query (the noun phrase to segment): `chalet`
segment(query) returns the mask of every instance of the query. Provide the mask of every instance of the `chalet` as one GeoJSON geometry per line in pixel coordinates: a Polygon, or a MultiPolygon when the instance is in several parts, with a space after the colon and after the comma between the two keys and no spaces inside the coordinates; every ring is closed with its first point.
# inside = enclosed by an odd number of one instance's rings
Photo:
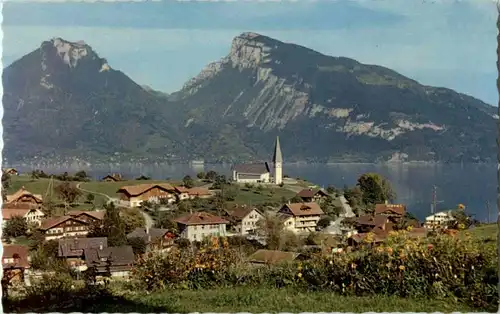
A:
{"type": "Polygon", "coordinates": [[[177,201],[180,201],[185,200],[190,198],[189,195],[189,188],[187,188],[183,186],[176,186],[174,188],[177,199],[177,201]]]}
{"type": "Polygon", "coordinates": [[[191,241],[201,241],[203,238],[213,236],[226,236],[226,227],[229,221],[220,217],[204,212],[199,212],[183,216],[175,220],[179,227],[179,231],[180,237],[185,238],[191,241]]]}
{"type": "Polygon", "coordinates": [[[318,203],[325,199],[329,197],[328,193],[325,192],[321,189],[317,189],[307,188],[309,189],[304,189],[299,192],[298,192],[297,196],[301,198],[303,202],[318,202],[318,203]]]}
{"type": "Polygon", "coordinates": [[[293,217],[293,222],[290,226],[285,226],[287,229],[297,233],[306,232],[312,232],[316,230],[317,224],[321,217],[324,213],[318,204],[314,202],[307,203],[295,203],[285,204],[277,213],[288,215],[293,217]]]}
{"type": "Polygon", "coordinates": [[[43,202],[42,196],[38,194],[34,194],[28,191],[23,187],[13,194],[9,195],[6,196],[6,203],[12,204],[25,203],[34,204],[32,205],[40,206],[43,202]]]}
{"type": "Polygon", "coordinates": [[[3,169],[3,173],[5,174],[12,175],[17,175],[15,176],[19,175],[18,171],[16,169],[12,168],[5,168],[7,169],[3,169]]]}
{"type": "Polygon", "coordinates": [[[447,229],[450,224],[455,221],[455,219],[452,214],[452,211],[442,211],[444,212],[439,212],[425,218],[425,220],[424,227],[428,229],[447,229]]]}
{"type": "Polygon", "coordinates": [[[240,183],[270,183],[270,168],[267,162],[266,163],[252,164],[245,164],[235,165],[233,168],[233,181],[240,183]]]}
{"type": "Polygon", "coordinates": [[[20,282],[24,282],[26,272],[30,267],[29,247],[18,245],[4,245],[3,248],[2,264],[3,272],[3,278],[6,279],[9,283],[20,282]]]}
{"type": "Polygon", "coordinates": [[[139,238],[143,239],[150,249],[151,246],[160,247],[160,248],[172,245],[174,242],[175,234],[167,229],[155,228],[137,228],[126,236],[128,239],[139,238]]]}
{"type": "Polygon", "coordinates": [[[389,218],[392,222],[397,222],[404,218],[404,217],[406,213],[406,206],[402,204],[389,204],[385,203],[387,204],[376,204],[374,214],[377,215],[383,215],[389,218]]]}
{"type": "Polygon", "coordinates": [[[133,266],[135,258],[132,247],[131,246],[107,247],[102,246],[98,248],[92,248],[84,249],[85,262],[87,266],[87,272],[91,269],[94,271],[97,276],[103,276],[120,277],[124,278],[128,277],[133,266]]]}
{"type": "Polygon", "coordinates": [[[39,229],[44,233],[46,241],[52,240],[69,237],[87,236],[89,229],[89,224],[86,222],[75,218],[71,216],[60,216],[62,217],[51,218],[43,221],[39,229]]]}
{"type": "Polygon", "coordinates": [[[105,211],[86,211],[74,210],[76,211],[72,211],[68,212],[68,216],[70,216],[81,221],[91,224],[91,223],[95,223],[101,221],[103,221],[105,213],[105,211]]]}
{"type": "Polygon", "coordinates": [[[282,263],[292,262],[298,260],[303,260],[304,256],[299,253],[293,252],[288,252],[273,250],[268,250],[262,249],[257,251],[251,255],[247,259],[250,264],[255,266],[270,265],[274,265],[282,263]]]}
{"type": "Polygon", "coordinates": [[[241,235],[254,234],[258,226],[258,221],[262,219],[263,215],[255,207],[245,206],[247,205],[239,206],[238,205],[226,211],[227,215],[226,215],[231,224],[237,233],[241,235]]]}
{"type": "Polygon", "coordinates": [[[373,215],[362,215],[354,220],[356,230],[360,233],[364,233],[374,231],[387,230],[389,231],[393,229],[393,224],[387,216],[381,215],[371,216],[373,215]]]}
{"type": "Polygon", "coordinates": [[[122,175],[117,173],[113,173],[115,174],[108,175],[102,178],[102,181],[107,182],[114,182],[123,181],[122,175]]]}
{"type": "Polygon", "coordinates": [[[190,199],[199,198],[209,198],[213,196],[209,189],[200,187],[194,187],[189,189],[188,190],[188,195],[190,199]]]}
{"type": "Polygon", "coordinates": [[[385,241],[387,237],[388,234],[382,233],[372,233],[370,242],[367,242],[367,237],[371,234],[368,232],[365,233],[361,233],[355,234],[348,238],[347,241],[348,246],[354,247],[358,247],[366,244],[367,245],[376,245],[381,243],[385,241]]]}
{"type": "Polygon", "coordinates": [[[165,183],[160,183],[156,184],[142,184],[130,186],[124,186],[120,188],[117,192],[121,201],[126,202],[131,207],[138,207],[143,201],[158,202],[162,199],[165,199],[169,202],[174,202],[176,198],[175,188],[169,184],[165,183]]]}
{"type": "Polygon", "coordinates": [[[12,208],[7,206],[2,208],[2,212],[3,226],[5,226],[8,221],[14,217],[18,216],[24,218],[28,225],[29,226],[34,226],[39,227],[45,215],[40,209],[35,207],[27,208],[15,208],[17,207],[12,208]]]}
{"type": "Polygon", "coordinates": [[[58,257],[66,260],[70,267],[77,270],[81,271],[85,271],[87,268],[84,257],[84,250],[89,249],[98,249],[107,247],[107,237],[95,237],[93,238],[81,238],[63,239],[59,239],[58,244],[58,257]]]}

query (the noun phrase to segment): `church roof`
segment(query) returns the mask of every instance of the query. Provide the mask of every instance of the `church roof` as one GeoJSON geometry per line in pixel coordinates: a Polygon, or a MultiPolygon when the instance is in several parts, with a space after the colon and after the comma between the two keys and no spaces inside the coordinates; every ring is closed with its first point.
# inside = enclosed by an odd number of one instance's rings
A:
{"type": "Polygon", "coordinates": [[[283,161],[282,153],[281,150],[280,146],[279,137],[277,137],[276,140],[274,154],[273,159],[273,163],[278,163],[276,162],[282,163],[283,161]]]}

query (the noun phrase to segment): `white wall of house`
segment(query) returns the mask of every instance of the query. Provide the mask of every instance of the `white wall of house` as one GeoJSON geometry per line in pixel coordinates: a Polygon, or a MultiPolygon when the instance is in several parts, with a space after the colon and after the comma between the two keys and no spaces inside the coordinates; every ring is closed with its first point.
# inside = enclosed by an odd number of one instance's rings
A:
{"type": "Polygon", "coordinates": [[[433,215],[426,217],[424,226],[427,228],[440,227],[447,227],[447,225],[451,222],[455,220],[451,214],[450,212],[440,212],[433,215]]]}
{"type": "Polygon", "coordinates": [[[28,224],[33,224],[39,226],[41,225],[41,222],[44,216],[45,216],[43,212],[39,210],[35,210],[28,212],[25,216],[25,220],[26,220],[28,224]]]}
{"type": "Polygon", "coordinates": [[[258,221],[264,217],[261,214],[255,210],[252,210],[249,214],[242,219],[242,220],[236,227],[237,232],[241,234],[242,235],[246,235],[250,233],[252,231],[257,229],[258,227],[258,221]]]}
{"type": "Polygon", "coordinates": [[[205,237],[216,236],[227,236],[226,224],[208,224],[206,225],[190,225],[185,227],[180,236],[187,239],[191,241],[202,241],[205,237]]]}

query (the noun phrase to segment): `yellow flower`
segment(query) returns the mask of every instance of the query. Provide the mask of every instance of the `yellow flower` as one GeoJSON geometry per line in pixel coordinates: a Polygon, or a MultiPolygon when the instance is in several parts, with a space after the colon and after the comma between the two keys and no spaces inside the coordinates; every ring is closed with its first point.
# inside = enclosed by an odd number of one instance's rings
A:
{"type": "Polygon", "coordinates": [[[458,226],[459,229],[461,230],[465,229],[465,225],[462,223],[461,222],[458,226]]]}
{"type": "Polygon", "coordinates": [[[403,271],[405,270],[405,266],[404,265],[400,265],[399,268],[402,272],[403,271]]]}
{"type": "Polygon", "coordinates": [[[355,263],[352,263],[351,266],[352,269],[356,269],[356,267],[357,267],[355,263]]]}
{"type": "Polygon", "coordinates": [[[302,273],[299,272],[297,276],[300,278],[302,277],[302,273]]]}
{"type": "Polygon", "coordinates": [[[297,268],[299,271],[302,270],[302,266],[300,264],[297,268]]]}
{"type": "Polygon", "coordinates": [[[408,232],[409,231],[410,231],[414,228],[411,226],[409,226],[406,228],[408,232]]]}

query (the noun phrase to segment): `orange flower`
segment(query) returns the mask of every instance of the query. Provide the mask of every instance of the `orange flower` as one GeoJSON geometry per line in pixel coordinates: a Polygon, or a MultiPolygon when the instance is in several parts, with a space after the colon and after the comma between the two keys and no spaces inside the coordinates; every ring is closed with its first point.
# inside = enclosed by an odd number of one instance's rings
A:
{"type": "Polygon", "coordinates": [[[389,247],[386,249],[387,253],[392,254],[393,253],[393,249],[390,247],[389,247]]]}
{"type": "Polygon", "coordinates": [[[400,265],[399,268],[402,272],[403,271],[405,270],[405,266],[404,265],[400,265]]]}

